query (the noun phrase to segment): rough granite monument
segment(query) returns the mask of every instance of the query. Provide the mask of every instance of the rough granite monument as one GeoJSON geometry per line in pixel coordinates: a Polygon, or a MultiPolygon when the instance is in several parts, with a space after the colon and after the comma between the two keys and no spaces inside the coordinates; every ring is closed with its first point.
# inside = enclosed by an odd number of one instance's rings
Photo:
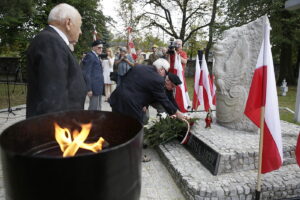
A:
{"type": "Polygon", "coordinates": [[[252,132],[258,130],[249,119],[244,115],[244,111],[252,79],[263,38],[263,16],[255,21],[240,27],[231,28],[223,33],[221,40],[217,41],[213,49],[215,61],[213,68],[213,72],[215,75],[215,83],[217,88],[216,93],[217,97],[216,114],[217,121],[219,124],[232,129],[250,131],[252,132]]]}

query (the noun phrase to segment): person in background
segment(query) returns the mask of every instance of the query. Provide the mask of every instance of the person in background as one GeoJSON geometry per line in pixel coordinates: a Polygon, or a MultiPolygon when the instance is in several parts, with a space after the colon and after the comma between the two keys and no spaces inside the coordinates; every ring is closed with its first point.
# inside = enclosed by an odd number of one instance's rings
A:
{"type": "Polygon", "coordinates": [[[136,66],[138,64],[143,64],[144,60],[144,56],[140,53],[142,53],[142,51],[143,50],[139,49],[137,51],[137,55],[136,64],[135,62],[136,66]]]}
{"type": "Polygon", "coordinates": [[[148,65],[153,65],[154,62],[160,57],[157,50],[158,50],[158,46],[154,44],[152,47],[152,52],[154,53],[150,54],[148,61],[148,65]]]}
{"type": "Polygon", "coordinates": [[[118,73],[118,75],[117,86],[121,85],[122,80],[123,78],[126,74],[134,65],[134,61],[131,55],[127,54],[127,48],[125,47],[121,47],[119,56],[115,58],[115,65],[117,65],[118,73]]]}
{"type": "Polygon", "coordinates": [[[181,56],[180,57],[183,69],[184,72],[186,67],[188,56],[187,58],[187,54],[184,50],[183,52],[182,45],[182,40],[178,39],[176,39],[176,48],[175,48],[177,55],[181,56]]]}
{"type": "Polygon", "coordinates": [[[114,71],[113,70],[114,60],[115,60],[113,52],[111,48],[107,48],[106,50],[107,58],[103,59],[102,62],[103,68],[103,72],[105,88],[105,101],[107,101],[112,91],[112,80],[110,78],[110,73],[114,71]]]}
{"type": "Polygon", "coordinates": [[[32,41],[27,51],[27,57],[28,63],[27,70],[28,74],[27,95],[27,103],[26,116],[27,118],[47,113],[71,110],[79,110],[84,109],[84,104],[86,93],[86,87],[82,72],[78,62],[70,50],[69,45],[72,44],[76,44],[81,33],[81,26],[82,22],[81,17],[77,9],[70,5],[62,3],[55,6],[50,12],[48,18],[48,24],[32,41]]]}
{"type": "Polygon", "coordinates": [[[169,72],[176,74],[175,67],[174,69],[175,59],[175,54],[180,57],[181,62],[183,70],[184,73],[188,57],[185,51],[183,51],[182,46],[182,40],[178,39],[177,38],[174,42],[175,44],[175,48],[169,49],[167,53],[168,53],[167,59],[168,59],[170,63],[170,67],[169,72]]]}
{"type": "Polygon", "coordinates": [[[102,53],[103,45],[102,41],[98,40],[97,40],[92,43],[92,50],[86,54],[86,55],[82,62],[83,66],[83,71],[85,78],[88,92],[87,93],[87,94],[90,99],[88,110],[101,110],[101,103],[104,86],[104,81],[102,64],[98,56],[102,53]]]}
{"type": "Polygon", "coordinates": [[[168,54],[167,56],[168,49],[166,47],[162,47],[161,50],[161,54],[162,52],[161,58],[163,58],[167,60],[168,58],[168,54]]]}

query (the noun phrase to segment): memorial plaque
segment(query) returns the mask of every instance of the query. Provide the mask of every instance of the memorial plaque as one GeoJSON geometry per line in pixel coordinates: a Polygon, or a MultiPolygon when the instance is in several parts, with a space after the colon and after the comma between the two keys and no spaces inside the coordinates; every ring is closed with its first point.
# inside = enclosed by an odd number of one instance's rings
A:
{"type": "Polygon", "coordinates": [[[220,158],[221,155],[218,153],[213,149],[193,135],[191,135],[189,140],[186,146],[188,150],[192,153],[194,157],[202,163],[213,175],[217,175],[219,166],[220,158]]]}

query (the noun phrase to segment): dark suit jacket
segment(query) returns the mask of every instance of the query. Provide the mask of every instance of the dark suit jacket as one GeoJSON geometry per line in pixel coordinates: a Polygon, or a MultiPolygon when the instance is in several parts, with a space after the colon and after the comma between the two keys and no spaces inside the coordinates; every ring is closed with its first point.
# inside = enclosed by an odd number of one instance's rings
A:
{"type": "Polygon", "coordinates": [[[168,98],[179,111],[179,108],[177,103],[174,97],[173,90],[169,90],[165,89],[166,94],[168,98]]]}
{"type": "Polygon", "coordinates": [[[84,81],[82,72],[77,61],[67,45],[54,29],[49,26],[47,26],[44,30],[39,33],[33,40],[27,51],[28,65],[27,71],[28,73],[27,109],[26,116],[30,117],[41,114],[59,111],[84,109],[84,104],[86,93],[86,86],[84,81]]]}
{"type": "Polygon", "coordinates": [[[156,70],[153,66],[137,65],[130,70],[124,77],[120,86],[118,86],[111,96],[109,102],[112,108],[112,111],[121,113],[126,114],[135,118],[142,124],[143,120],[143,112],[142,110],[144,106],[148,106],[150,103],[157,102],[161,104],[165,108],[169,114],[174,114],[177,109],[173,104],[168,98],[165,91],[164,84],[164,78],[159,75],[156,70]]]}
{"type": "Polygon", "coordinates": [[[94,96],[97,96],[102,95],[104,86],[104,84],[103,69],[101,61],[100,61],[98,56],[97,56],[91,51],[90,53],[89,51],[82,62],[83,66],[83,71],[85,78],[87,86],[87,90],[90,91],[92,91],[94,96]]]}

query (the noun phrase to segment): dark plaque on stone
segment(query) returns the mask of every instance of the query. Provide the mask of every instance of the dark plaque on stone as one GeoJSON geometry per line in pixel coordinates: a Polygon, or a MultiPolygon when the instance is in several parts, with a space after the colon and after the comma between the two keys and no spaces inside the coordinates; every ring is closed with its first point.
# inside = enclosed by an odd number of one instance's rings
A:
{"type": "Polygon", "coordinates": [[[194,157],[202,163],[213,175],[217,175],[218,171],[219,164],[220,158],[220,154],[218,153],[213,149],[202,141],[200,140],[192,134],[191,134],[190,138],[186,146],[188,150],[192,153],[194,157]]]}

